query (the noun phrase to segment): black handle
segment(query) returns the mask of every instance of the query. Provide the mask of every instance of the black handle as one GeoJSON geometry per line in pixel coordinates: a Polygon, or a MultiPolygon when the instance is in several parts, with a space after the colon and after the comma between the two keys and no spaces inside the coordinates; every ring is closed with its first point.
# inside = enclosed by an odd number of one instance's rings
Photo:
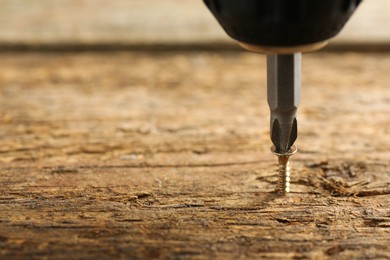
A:
{"type": "Polygon", "coordinates": [[[275,46],[285,47],[310,44],[323,41],[333,37],[338,34],[362,0],[203,0],[229,36],[239,41],[246,43],[263,46],[275,46]]]}

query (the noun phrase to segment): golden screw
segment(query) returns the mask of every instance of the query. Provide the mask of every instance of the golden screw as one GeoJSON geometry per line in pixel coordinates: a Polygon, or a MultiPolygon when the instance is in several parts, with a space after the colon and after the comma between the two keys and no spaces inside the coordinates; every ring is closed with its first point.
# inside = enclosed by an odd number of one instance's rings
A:
{"type": "Polygon", "coordinates": [[[289,157],[296,153],[297,152],[297,148],[295,146],[291,146],[291,147],[288,151],[284,153],[280,153],[276,152],[276,150],[275,146],[271,146],[271,150],[274,154],[278,156],[278,173],[279,177],[276,189],[277,194],[278,193],[285,194],[290,192],[290,168],[289,157]]]}

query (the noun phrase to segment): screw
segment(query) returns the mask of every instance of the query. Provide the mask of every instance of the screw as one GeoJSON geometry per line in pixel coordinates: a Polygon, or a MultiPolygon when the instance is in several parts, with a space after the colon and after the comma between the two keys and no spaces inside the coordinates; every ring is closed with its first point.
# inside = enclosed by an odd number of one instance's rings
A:
{"type": "Polygon", "coordinates": [[[289,157],[297,152],[297,148],[295,146],[291,146],[291,147],[287,152],[283,153],[277,153],[276,150],[275,146],[271,146],[271,150],[274,154],[278,156],[278,173],[279,177],[276,189],[276,192],[281,194],[285,194],[290,192],[290,168],[289,157]]]}

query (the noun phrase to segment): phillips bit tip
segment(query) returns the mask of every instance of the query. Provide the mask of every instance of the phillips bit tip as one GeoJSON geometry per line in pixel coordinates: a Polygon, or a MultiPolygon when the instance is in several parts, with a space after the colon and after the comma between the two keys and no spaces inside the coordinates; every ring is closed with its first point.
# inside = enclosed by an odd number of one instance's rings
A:
{"type": "Polygon", "coordinates": [[[300,99],[301,71],[301,56],[300,52],[295,54],[281,55],[276,54],[267,56],[267,98],[271,113],[270,124],[270,134],[271,140],[275,147],[277,153],[287,152],[293,144],[297,138],[297,122],[296,115],[300,99]]]}

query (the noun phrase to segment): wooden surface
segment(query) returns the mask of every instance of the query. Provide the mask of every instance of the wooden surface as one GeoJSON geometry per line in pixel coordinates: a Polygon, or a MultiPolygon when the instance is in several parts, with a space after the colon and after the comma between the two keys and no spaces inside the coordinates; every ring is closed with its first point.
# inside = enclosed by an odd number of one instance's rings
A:
{"type": "Polygon", "coordinates": [[[63,259],[108,258],[240,258],[347,259],[385,259],[390,257],[390,119],[390,54],[320,53],[303,56],[303,94],[299,114],[299,153],[292,158],[292,193],[285,197],[274,195],[276,159],[269,151],[268,112],[265,95],[265,69],[264,56],[246,53],[173,53],[137,53],[27,54],[1,54],[0,89],[0,252],[2,259],[49,258],[63,259]]]}

